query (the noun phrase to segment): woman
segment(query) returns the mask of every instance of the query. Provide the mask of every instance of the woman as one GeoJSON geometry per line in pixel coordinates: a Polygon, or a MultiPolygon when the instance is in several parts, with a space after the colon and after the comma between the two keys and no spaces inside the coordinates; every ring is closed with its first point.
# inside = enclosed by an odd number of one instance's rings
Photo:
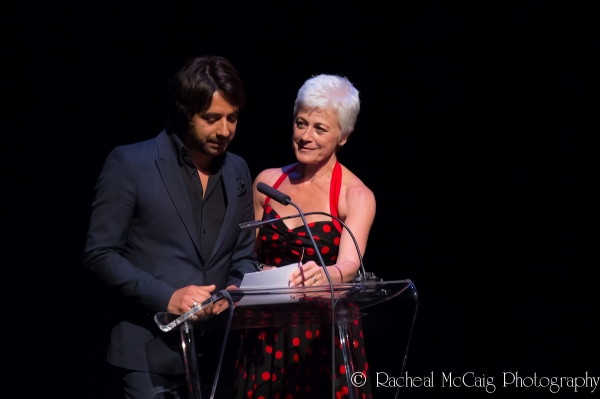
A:
{"type": "MultiPolygon", "coordinates": [[[[356,275],[361,265],[352,236],[335,219],[321,214],[310,215],[309,212],[324,212],[340,218],[353,233],[363,255],[365,251],[369,232],[375,217],[375,198],[373,192],[355,175],[337,161],[337,152],[345,144],[354,127],[360,108],[359,93],[347,78],[333,75],[318,75],[307,80],[299,90],[294,107],[293,149],[298,162],[281,168],[267,169],[258,174],[253,185],[254,203],[256,218],[271,219],[297,214],[296,208],[280,204],[258,191],[257,184],[262,182],[288,195],[303,211],[333,284],[351,281],[356,275]]],[[[315,325],[300,325],[278,329],[251,329],[246,333],[238,366],[237,392],[240,398],[277,398],[329,397],[331,393],[330,340],[326,335],[331,328],[315,325]]],[[[257,232],[256,249],[259,261],[265,265],[264,270],[301,261],[303,265],[290,274],[290,286],[328,285],[328,281],[301,218],[290,218],[265,225],[257,232]]],[[[344,369],[339,362],[336,366],[336,395],[346,395],[349,389],[357,389],[348,384],[344,369]]],[[[352,342],[362,357],[365,353],[359,324],[353,326],[352,342]]],[[[355,369],[367,373],[368,366],[365,355],[355,365],[355,369]]],[[[370,384],[365,384],[359,391],[359,397],[370,397],[370,384]]]]}

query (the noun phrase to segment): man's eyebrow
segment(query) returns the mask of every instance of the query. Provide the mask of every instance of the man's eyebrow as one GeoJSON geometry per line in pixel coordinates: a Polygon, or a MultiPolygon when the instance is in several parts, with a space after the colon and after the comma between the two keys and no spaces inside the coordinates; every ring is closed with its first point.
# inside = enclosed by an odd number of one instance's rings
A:
{"type": "MultiPolygon", "coordinates": [[[[213,112],[206,112],[201,115],[212,117],[215,116],[219,116],[223,115],[223,113],[213,112]]],[[[239,113],[240,112],[236,110],[226,115],[235,115],[239,113]]]]}

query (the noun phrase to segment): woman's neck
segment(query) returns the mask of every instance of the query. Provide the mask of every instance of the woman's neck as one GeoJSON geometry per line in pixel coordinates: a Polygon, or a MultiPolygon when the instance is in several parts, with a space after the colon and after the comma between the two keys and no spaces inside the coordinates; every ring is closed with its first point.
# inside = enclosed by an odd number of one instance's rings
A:
{"type": "Polygon", "coordinates": [[[299,163],[295,170],[289,175],[290,182],[297,184],[300,183],[310,183],[322,179],[320,178],[330,179],[337,160],[334,154],[325,162],[317,164],[307,164],[299,163]]]}

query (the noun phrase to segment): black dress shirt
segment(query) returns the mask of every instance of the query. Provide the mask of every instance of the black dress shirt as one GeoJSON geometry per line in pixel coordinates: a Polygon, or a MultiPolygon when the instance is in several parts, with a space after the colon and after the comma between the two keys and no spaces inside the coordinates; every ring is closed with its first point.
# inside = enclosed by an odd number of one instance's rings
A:
{"type": "Polygon", "coordinates": [[[182,175],[185,183],[192,208],[200,241],[201,250],[200,257],[206,262],[209,258],[222,225],[227,204],[227,201],[221,178],[222,173],[221,164],[223,156],[215,157],[209,167],[209,177],[205,194],[202,186],[197,168],[193,163],[191,150],[187,148],[176,134],[172,134],[174,146],[177,152],[182,175]]]}

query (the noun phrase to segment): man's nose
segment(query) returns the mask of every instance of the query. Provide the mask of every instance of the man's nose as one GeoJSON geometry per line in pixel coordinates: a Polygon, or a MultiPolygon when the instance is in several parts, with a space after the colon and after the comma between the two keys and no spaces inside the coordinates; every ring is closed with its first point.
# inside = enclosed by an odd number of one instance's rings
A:
{"type": "Polygon", "coordinates": [[[226,118],[224,118],[219,122],[219,126],[217,130],[217,134],[220,136],[224,136],[226,137],[230,135],[231,133],[230,125],[226,118]]]}

